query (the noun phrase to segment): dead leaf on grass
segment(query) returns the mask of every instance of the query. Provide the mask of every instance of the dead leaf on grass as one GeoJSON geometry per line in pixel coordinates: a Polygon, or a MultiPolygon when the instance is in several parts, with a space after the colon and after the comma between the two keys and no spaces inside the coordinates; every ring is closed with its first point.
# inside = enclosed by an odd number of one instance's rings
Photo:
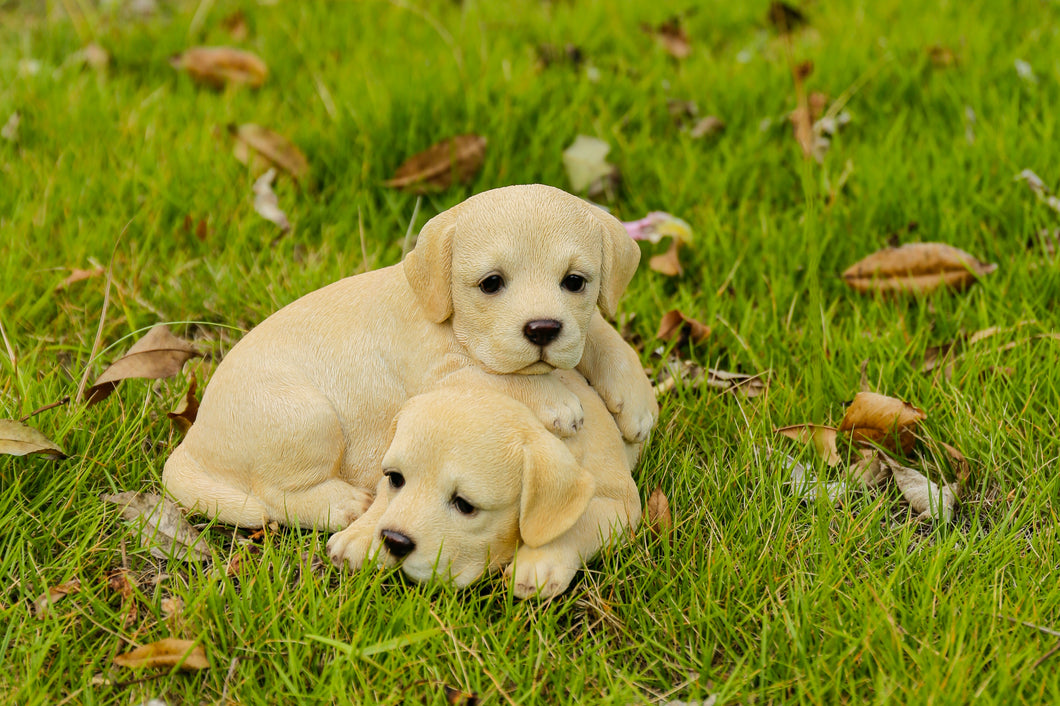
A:
{"type": "Polygon", "coordinates": [[[699,139],[714,135],[719,134],[725,130],[726,126],[725,122],[717,116],[711,115],[698,120],[695,124],[689,131],[689,135],[694,139],[699,139]]]}
{"type": "Polygon", "coordinates": [[[303,180],[309,173],[309,164],[303,153],[285,137],[272,130],[253,123],[248,123],[237,126],[230,124],[228,128],[235,141],[233,151],[239,161],[253,168],[257,165],[263,168],[268,165],[273,165],[289,173],[297,180],[303,180]]]}
{"type": "Polygon", "coordinates": [[[650,496],[645,507],[648,529],[658,536],[668,537],[672,529],[672,516],[668,499],[660,487],[656,487],[650,496]]]}
{"type": "Polygon", "coordinates": [[[622,223],[633,240],[642,240],[657,244],[667,236],[688,243],[692,241],[692,231],[690,225],[684,220],[665,212],[657,211],[648,213],[643,219],[622,223]]]}
{"type": "Polygon", "coordinates": [[[753,375],[732,372],[716,369],[707,369],[707,374],[704,379],[705,385],[727,392],[738,393],[747,398],[755,398],[764,393],[768,388],[768,381],[769,371],[753,375]]]}
{"type": "Polygon", "coordinates": [[[190,378],[189,387],[181,402],[175,410],[167,413],[167,417],[172,421],[182,434],[186,434],[196,419],[199,402],[196,396],[197,380],[194,375],[190,378]]]}
{"type": "Polygon", "coordinates": [[[767,18],[770,24],[781,34],[787,33],[803,25],[807,24],[807,19],[804,13],[797,8],[784,2],[774,0],[770,5],[768,9],[767,18]]]}
{"type": "Polygon", "coordinates": [[[683,269],[680,262],[679,253],[679,249],[682,241],[677,238],[673,238],[669,247],[665,252],[651,257],[649,261],[649,266],[652,270],[671,277],[683,275],[683,269]]]}
{"type": "Polygon", "coordinates": [[[35,600],[32,606],[32,611],[34,616],[39,619],[44,618],[48,613],[51,606],[66,596],[79,592],[81,587],[81,583],[79,579],[75,578],[58,585],[50,588],[35,600]]]}
{"type": "Polygon", "coordinates": [[[890,248],[876,252],[851,266],[841,275],[847,284],[857,291],[864,293],[883,292],[898,292],[924,294],[944,286],[957,290],[965,289],[982,277],[995,271],[998,265],[983,263],[968,253],[944,243],[914,243],[895,248],[890,248]]]}
{"type": "Polygon", "coordinates": [[[617,167],[605,160],[610,150],[610,144],[597,138],[578,134],[575,140],[563,153],[563,161],[573,192],[579,193],[587,191],[591,192],[599,185],[616,177],[618,173],[617,167]]]}
{"type": "Polygon", "coordinates": [[[209,668],[205,648],[193,641],[175,638],[167,638],[138,648],[114,658],[114,664],[121,667],[136,668],[179,667],[185,670],[200,670],[209,668]]]}
{"type": "Polygon", "coordinates": [[[663,315],[656,337],[662,341],[678,340],[678,346],[682,346],[690,342],[697,344],[701,343],[709,337],[711,332],[711,328],[675,309],[670,311],[663,315]]]}
{"type": "Polygon", "coordinates": [[[849,475],[851,480],[865,487],[876,487],[886,482],[891,476],[890,470],[881,463],[878,452],[863,452],[860,457],[849,469],[849,475]]]}
{"type": "Polygon", "coordinates": [[[221,46],[222,47],[196,47],[170,58],[170,64],[176,69],[185,71],[196,81],[214,88],[223,88],[226,84],[245,85],[256,88],[261,86],[267,78],[268,69],[265,63],[255,54],[234,48],[221,46]]]}
{"type": "Polygon", "coordinates": [[[689,37],[681,22],[681,18],[675,16],[655,27],[645,24],[641,24],[641,29],[645,32],[652,35],[671,56],[679,60],[687,58],[691,53],[691,45],[689,37]]]}
{"type": "Polygon", "coordinates": [[[384,182],[387,187],[403,189],[411,193],[424,194],[449,188],[454,183],[465,184],[470,182],[481,168],[484,162],[487,143],[487,138],[474,134],[465,134],[446,139],[411,157],[398,168],[393,178],[384,182]]]}
{"type": "Polygon", "coordinates": [[[88,406],[94,405],[109,396],[121,380],[132,378],[158,379],[175,376],[180,373],[186,360],[200,355],[190,343],[173,335],[165,325],[158,325],[153,328],[142,338],[134,344],[124,356],[109,366],[83,394],[88,406]]]}
{"type": "Polygon", "coordinates": [[[465,692],[447,685],[443,685],[444,694],[446,703],[452,706],[479,706],[480,700],[476,694],[465,692]]]}
{"type": "Polygon", "coordinates": [[[774,433],[787,437],[804,444],[812,444],[820,457],[824,459],[829,466],[834,466],[840,463],[841,459],[837,447],[837,429],[826,425],[806,424],[798,424],[775,429],[774,433]]]}
{"type": "Polygon", "coordinates": [[[175,504],[169,500],[154,494],[129,491],[113,495],[105,495],[100,499],[119,506],[123,517],[138,527],[141,544],[149,549],[152,556],[161,559],[174,558],[187,561],[200,561],[210,558],[209,547],[198,531],[191,527],[175,504]]]}
{"type": "Polygon", "coordinates": [[[957,58],[953,49],[947,46],[938,44],[927,47],[927,54],[932,64],[937,68],[948,68],[957,63],[957,58]]]}
{"type": "Polygon", "coordinates": [[[272,188],[272,184],[276,176],[276,168],[270,168],[254,182],[252,188],[254,195],[254,209],[262,217],[278,226],[283,233],[289,232],[291,226],[284,211],[278,207],[278,198],[272,188]]]}
{"type": "Polygon", "coordinates": [[[881,454],[881,461],[891,472],[904,497],[915,511],[920,513],[919,519],[931,519],[948,523],[952,520],[954,509],[957,503],[957,498],[950,485],[944,483],[941,487],[916,470],[903,466],[893,459],[881,454]]]}
{"type": "Polygon", "coordinates": [[[796,494],[806,503],[815,502],[819,494],[823,490],[830,503],[836,503],[846,494],[850,487],[845,481],[820,482],[817,477],[800,463],[790,456],[776,451],[770,451],[771,455],[775,453],[780,456],[782,462],[789,472],[788,483],[796,494]]]}
{"type": "Polygon", "coordinates": [[[37,454],[49,456],[56,459],[61,459],[67,457],[60,447],[38,430],[19,421],[11,420],[0,420],[0,454],[23,456],[30,454],[37,454]]]}
{"type": "Polygon", "coordinates": [[[71,268],[70,274],[61,282],[55,287],[56,291],[64,289],[75,283],[83,281],[103,275],[105,270],[102,266],[98,266],[91,269],[87,269],[71,268]]]}
{"type": "Polygon", "coordinates": [[[840,432],[849,433],[854,444],[861,446],[879,446],[892,451],[908,454],[916,442],[916,425],[928,417],[924,412],[901,400],[888,396],[870,392],[859,392],[847,409],[839,428],[840,432]]]}
{"type": "Polygon", "coordinates": [[[1015,181],[1024,181],[1038,199],[1044,203],[1053,210],[1060,213],[1060,197],[1058,197],[1046,186],[1044,182],[1036,173],[1029,169],[1025,169],[1015,176],[1015,181]]]}
{"type": "Polygon", "coordinates": [[[241,9],[238,9],[223,19],[221,23],[224,28],[232,39],[237,42],[241,42],[245,40],[249,34],[245,16],[241,9]]]}

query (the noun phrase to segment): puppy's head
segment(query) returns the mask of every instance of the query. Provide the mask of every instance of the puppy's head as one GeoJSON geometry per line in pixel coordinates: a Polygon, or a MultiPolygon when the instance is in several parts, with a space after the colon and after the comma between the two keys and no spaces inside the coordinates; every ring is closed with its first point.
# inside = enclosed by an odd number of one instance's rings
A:
{"type": "Polygon", "coordinates": [[[438,577],[465,587],[485,572],[510,562],[519,542],[535,547],[548,543],[569,529],[584,511],[596,488],[592,477],[575,460],[564,444],[547,431],[526,407],[496,392],[443,389],[410,399],[398,416],[393,440],[383,459],[384,476],[378,485],[376,501],[386,506],[375,528],[372,550],[379,563],[390,566],[400,564],[404,573],[418,582],[438,577]]]}
{"type": "Polygon", "coordinates": [[[613,315],[617,302],[635,272],[641,252],[617,219],[578,197],[545,185],[518,185],[491,190],[472,197],[430,220],[422,229],[416,247],[403,261],[406,278],[430,318],[439,323],[451,317],[455,335],[481,365],[495,373],[542,373],[554,368],[572,369],[580,362],[591,316],[598,306],[605,315],[613,315]]]}

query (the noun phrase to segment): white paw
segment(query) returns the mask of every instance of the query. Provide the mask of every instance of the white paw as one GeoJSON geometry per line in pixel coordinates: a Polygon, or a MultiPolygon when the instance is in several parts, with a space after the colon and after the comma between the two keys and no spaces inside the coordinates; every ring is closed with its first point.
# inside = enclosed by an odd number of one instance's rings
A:
{"type": "Polygon", "coordinates": [[[362,528],[354,525],[334,534],[327,543],[327,550],[329,557],[335,566],[341,569],[345,563],[351,570],[355,571],[361,568],[369,555],[372,546],[373,534],[372,528],[362,528]]]}
{"type": "Polygon", "coordinates": [[[374,500],[373,494],[363,489],[349,486],[349,492],[333,500],[329,506],[328,529],[334,532],[348,528],[351,524],[365,513],[374,500]]]}
{"type": "Polygon", "coordinates": [[[657,420],[657,408],[635,410],[631,407],[629,412],[624,409],[614,414],[617,425],[625,440],[634,443],[641,443],[646,441],[657,420]]]}
{"type": "Polygon", "coordinates": [[[513,562],[505,570],[505,576],[512,581],[513,593],[519,598],[524,599],[534,597],[541,599],[551,599],[564,592],[569,586],[579,567],[578,562],[559,555],[544,548],[530,548],[525,545],[519,549],[513,562]]]}
{"type": "Polygon", "coordinates": [[[542,420],[550,431],[562,439],[572,436],[580,430],[584,423],[584,411],[580,402],[574,394],[566,394],[546,407],[542,416],[542,420]]]}

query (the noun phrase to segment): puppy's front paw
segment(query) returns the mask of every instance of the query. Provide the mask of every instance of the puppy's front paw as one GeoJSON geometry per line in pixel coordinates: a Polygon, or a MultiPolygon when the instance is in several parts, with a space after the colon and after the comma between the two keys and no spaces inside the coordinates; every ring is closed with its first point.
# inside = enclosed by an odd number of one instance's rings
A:
{"type": "Polygon", "coordinates": [[[374,500],[373,494],[369,491],[351,486],[350,491],[341,495],[333,500],[330,505],[329,529],[333,531],[343,530],[349,527],[354,521],[363,516],[374,500]]]}
{"type": "Polygon", "coordinates": [[[641,375],[642,379],[637,379],[628,383],[610,388],[603,386],[595,388],[614,417],[617,425],[625,440],[634,443],[644,442],[657,421],[659,410],[653,389],[645,376],[641,375]]]}
{"type": "Polygon", "coordinates": [[[621,411],[614,413],[615,421],[625,440],[634,443],[641,443],[646,441],[657,420],[658,408],[655,406],[650,409],[628,410],[624,406],[621,411]]]}
{"type": "Polygon", "coordinates": [[[520,547],[513,562],[505,570],[505,574],[512,582],[513,591],[516,596],[523,599],[534,597],[541,599],[551,599],[563,593],[569,586],[579,567],[579,562],[551,551],[546,547],[532,548],[524,546],[520,547]]]}
{"type": "Polygon", "coordinates": [[[566,438],[574,435],[584,425],[584,410],[578,398],[571,393],[555,400],[553,405],[546,406],[542,418],[549,430],[561,438],[566,438]]]}
{"type": "Polygon", "coordinates": [[[329,557],[335,566],[341,569],[344,563],[348,565],[350,569],[355,571],[361,568],[370,553],[373,537],[373,533],[370,528],[359,527],[355,524],[334,534],[327,543],[327,550],[329,557]]]}

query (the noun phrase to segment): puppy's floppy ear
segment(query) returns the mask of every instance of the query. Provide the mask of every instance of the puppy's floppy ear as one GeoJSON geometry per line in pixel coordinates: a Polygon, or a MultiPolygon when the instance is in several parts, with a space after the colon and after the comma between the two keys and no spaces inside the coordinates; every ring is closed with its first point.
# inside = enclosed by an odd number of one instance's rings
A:
{"type": "Polygon", "coordinates": [[[451,271],[454,235],[456,226],[457,207],[453,207],[429,220],[420,231],[415,248],[407,254],[403,262],[404,271],[409,284],[429,318],[436,323],[441,323],[452,315],[451,271]]]}
{"type": "Polygon", "coordinates": [[[610,318],[614,316],[619,299],[626,289],[636,270],[640,259],[640,249],[618,219],[594,205],[586,204],[599,226],[602,237],[603,252],[601,282],[598,305],[603,315],[610,318]]]}
{"type": "Polygon", "coordinates": [[[531,547],[538,547],[552,541],[571,528],[584,512],[595,492],[595,482],[592,476],[579,465],[563,442],[542,428],[541,432],[530,436],[523,447],[524,462],[519,526],[522,542],[531,547]]]}

